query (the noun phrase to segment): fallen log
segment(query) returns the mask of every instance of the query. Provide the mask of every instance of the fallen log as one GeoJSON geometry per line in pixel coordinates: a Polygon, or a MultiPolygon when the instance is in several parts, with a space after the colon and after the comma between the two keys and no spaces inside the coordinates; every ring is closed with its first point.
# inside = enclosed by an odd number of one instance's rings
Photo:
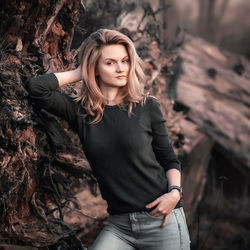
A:
{"type": "Polygon", "coordinates": [[[187,117],[192,121],[199,126],[202,131],[225,148],[234,157],[245,166],[250,167],[250,88],[249,84],[250,74],[250,64],[243,56],[230,54],[230,53],[221,51],[216,47],[201,39],[187,35],[185,43],[179,51],[179,55],[182,61],[181,66],[182,70],[176,83],[177,96],[176,101],[185,107],[187,111],[187,117]]]}
{"type": "Polygon", "coordinates": [[[184,208],[186,212],[194,249],[209,249],[218,245],[218,249],[228,248],[233,249],[246,248],[249,244],[249,231],[244,222],[249,220],[248,208],[243,204],[249,204],[250,154],[250,90],[249,83],[250,64],[245,57],[224,51],[201,39],[187,34],[184,42],[179,50],[175,61],[170,69],[174,72],[168,81],[168,96],[175,100],[174,110],[183,112],[187,121],[180,120],[180,127],[186,141],[180,152],[183,158],[184,208]],[[222,233],[229,228],[233,229],[227,236],[222,233]]]}
{"type": "Polygon", "coordinates": [[[182,157],[183,165],[183,170],[182,183],[184,192],[183,196],[184,206],[188,224],[191,224],[195,214],[200,201],[203,197],[204,190],[207,180],[207,171],[211,155],[212,148],[214,143],[213,139],[203,133],[199,131],[199,127],[193,123],[184,119],[180,121],[181,130],[185,136],[185,143],[183,147],[182,157]]]}

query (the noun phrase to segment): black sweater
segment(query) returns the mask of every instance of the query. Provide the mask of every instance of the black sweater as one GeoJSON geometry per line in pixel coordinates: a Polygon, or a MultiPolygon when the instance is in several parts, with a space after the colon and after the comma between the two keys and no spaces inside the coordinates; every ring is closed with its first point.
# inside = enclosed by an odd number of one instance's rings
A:
{"type": "Polygon", "coordinates": [[[29,79],[26,83],[26,88],[29,93],[31,98],[36,101],[38,105],[50,112],[66,120],[74,131],[78,133],[84,151],[96,178],[99,184],[102,196],[108,202],[108,213],[115,214],[133,212],[145,210],[145,205],[167,192],[167,186],[166,171],[174,168],[180,170],[180,164],[174,151],[165,126],[165,120],[161,112],[159,104],[156,99],[152,97],[148,97],[144,106],[137,104],[133,109],[133,114],[129,116],[127,110],[120,109],[117,105],[113,106],[106,106],[102,120],[96,124],[90,124],[89,122],[92,118],[88,115],[85,119],[78,111],[77,104],[73,101],[71,97],[57,91],[58,86],[58,81],[55,75],[52,73],[29,79]]]}

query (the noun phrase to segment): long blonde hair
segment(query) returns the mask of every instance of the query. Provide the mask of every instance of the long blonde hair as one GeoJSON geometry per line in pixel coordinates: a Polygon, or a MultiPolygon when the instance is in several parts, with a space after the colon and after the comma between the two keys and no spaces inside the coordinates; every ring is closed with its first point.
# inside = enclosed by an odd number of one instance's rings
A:
{"type": "Polygon", "coordinates": [[[143,82],[145,76],[143,70],[143,62],[137,54],[133,43],[126,35],[114,30],[104,29],[100,29],[93,33],[82,43],[79,55],[79,61],[82,67],[83,83],[81,89],[76,98],[76,99],[86,111],[87,115],[91,115],[95,119],[90,123],[98,123],[102,118],[105,106],[108,102],[106,97],[101,92],[96,79],[96,67],[101,54],[102,47],[106,45],[119,44],[124,45],[128,53],[130,62],[130,69],[127,84],[120,88],[116,99],[120,107],[123,107],[126,101],[128,104],[128,113],[131,114],[133,105],[137,103],[144,104],[147,94],[144,93],[144,86],[143,82]]]}

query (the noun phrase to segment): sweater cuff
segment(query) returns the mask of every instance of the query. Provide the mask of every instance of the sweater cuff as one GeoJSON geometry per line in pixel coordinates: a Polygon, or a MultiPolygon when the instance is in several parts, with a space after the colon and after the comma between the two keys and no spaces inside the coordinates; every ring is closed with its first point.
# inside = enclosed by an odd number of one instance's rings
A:
{"type": "Polygon", "coordinates": [[[59,83],[57,78],[54,73],[51,73],[43,75],[45,78],[44,80],[48,83],[49,83],[48,88],[49,86],[50,90],[57,90],[55,89],[59,88],[59,83]]]}
{"type": "Polygon", "coordinates": [[[169,164],[168,164],[165,170],[166,172],[171,169],[176,169],[180,171],[181,173],[181,168],[180,164],[176,163],[177,162],[173,162],[169,164]]]}

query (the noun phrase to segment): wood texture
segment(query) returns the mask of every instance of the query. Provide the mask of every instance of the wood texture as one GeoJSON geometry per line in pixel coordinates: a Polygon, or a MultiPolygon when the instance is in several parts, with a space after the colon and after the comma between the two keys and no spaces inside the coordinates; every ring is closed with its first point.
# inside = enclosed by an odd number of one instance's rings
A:
{"type": "MultiPolygon", "coordinates": [[[[205,185],[208,179],[207,172],[214,144],[220,145],[231,158],[237,168],[249,176],[249,116],[250,96],[249,81],[250,73],[249,62],[242,57],[224,52],[204,41],[187,35],[182,48],[177,50],[182,43],[183,34],[180,30],[173,46],[176,51],[167,51],[168,45],[161,35],[167,32],[160,24],[164,17],[163,10],[167,8],[162,1],[146,1],[140,0],[135,2],[114,0],[96,1],[92,0],[86,1],[85,11],[77,24],[80,14],[84,8],[82,2],[77,0],[41,1],[4,1],[2,15],[0,49],[0,165],[0,242],[6,243],[4,247],[18,247],[23,244],[34,248],[55,249],[85,249],[81,242],[90,245],[104,224],[106,216],[106,204],[102,199],[96,183],[77,137],[69,128],[67,124],[30,103],[22,83],[28,78],[37,74],[74,69],[76,62],[76,51],[71,48],[77,49],[83,39],[91,32],[101,27],[115,28],[130,36],[135,43],[138,52],[145,62],[146,89],[160,101],[175,151],[183,160],[184,201],[188,222],[192,223],[204,194],[205,185]],[[178,105],[182,106],[182,112],[175,112],[178,105]],[[78,33],[72,42],[73,34],[78,33]]],[[[79,87],[79,83],[73,86],[68,86],[62,90],[70,94],[79,87]]]]}
{"type": "Polygon", "coordinates": [[[178,80],[177,87],[178,96],[177,100],[189,109],[188,117],[195,123],[208,135],[220,144],[245,165],[250,167],[250,86],[249,82],[250,76],[250,64],[247,60],[240,56],[227,53],[221,51],[216,47],[198,38],[187,36],[185,44],[180,51],[180,55],[183,61],[182,66],[183,72],[178,80]]]}
{"type": "Polygon", "coordinates": [[[76,249],[85,249],[77,237],[72,227],[64,221],[63,209],[71,204],[72,207],[77,206],[70,189],[72,181],[85,177],[83,185],[92,183],[94,192],[95,181],[90,171],[85,168],[89,165],[83,161],[84,155],[80,149],[79,142],[73,145],[70,139],[70,133],[67,128],[63,129],[59,121],[53,116],[33,106],[27,98],[27,93],[23,87],[23,81],[32,76],[54,70],[61,71],[74,67],[73,56],[69,50],[72,36],[72,32],[82,9],[81,2],[77,0],[69,1],[3,1],[2,5],[1,20],[0,87],[1,91],[0,104],[0,195],[0,242],[4,242],[19,245],[25,245],[37,247],[57,246],[72,247],[76,249]],[[66,159],[65,152],[70,153],[71,157],[66,159]],[[72,157],[77,151],[78,157],[72,157]],[[78,162],[84,163],[79,167],[78,162]]]}
{"type": "Polygon", "coordinates": [[[199,127],[193,123],[189,121],[183,119],[181,122],[181,130],[185,135],[186,139],[186,143],[183,147],[183,151],[185,152],[186,156],[184,160],[183,166],[183,170],[182,183],[184,192],[183,197],[185,212],[189,226],[192,222],[198,206],[203,196],[205,186],[207,182],[207,171],[211,155],[212,148],[214,143],[213,139],[207,136],[203,133],[199,131],[199,127]]]}

